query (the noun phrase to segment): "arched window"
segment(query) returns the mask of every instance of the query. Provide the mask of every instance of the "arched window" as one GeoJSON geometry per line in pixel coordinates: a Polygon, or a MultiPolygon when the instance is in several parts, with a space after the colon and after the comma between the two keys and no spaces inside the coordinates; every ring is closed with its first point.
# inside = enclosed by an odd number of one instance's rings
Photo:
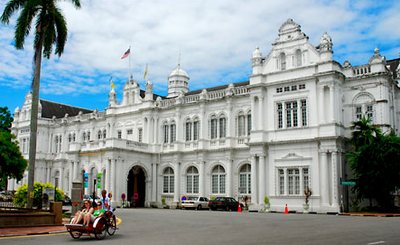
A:
{"type": "Polygon", "coordinates": [[[242,112],[240,113],[239,113],[237,121],[238,129],[238,136],[241,137],[239,136],[244,136],[246,135],[245,130],[246,132],[245,123],[245,119],[246,119],[244,114],[242,112]]]}
{"type": "Polygon", "coordinates": [[[218,165],[214,167],[212,171],[212,176],[211,183],[212,181],[211,192],[214,194],[220,194],[225,193],[225,180],[226,176],[224,168],[220,165],[218,165]]]}
{"type": "Polygon", "coordinates": [[[217,137],[217,127],[218,121],[216,117],[214,116],[212,116],[210,123],[210,138],[212,139],[216,139],[217,137]]]}
{"type": "Polygon", "coordinates": [[[200,126],[199,119],[197,118],[195,118],[193,122],[193,140],[195,141],[199,139],[199,134],[200,126]]]}
{"type": "Polygon", "coordinates": [[[371,119],[371,122],[374,122],[374,102],[375,104],[374,98],[371,94],[367,93],[362,93],[358,95],[357,95],[353,101],[354,109],[354,114],[355,120],[360,120],[363,116],[367,117],[371,119]]]}
{"type": "Polygon", "coordinates": [[[251,168],[250,164],[245,164],[240,168],[239,179],[239,190],[240,194],[251,194],[251,168]]]}
{"type": "Polygon", "coordinates": [[[74,132],[72,138],[73,142],[77,141],[76,140],[76,136],[74,132]]]}
{"type": "Polygon", "coordinates": [[[192,166],[188,168],[187,173],[187,193],[199,193],[199,174],[197,168],[193,166],[192,166]]]}
{"type": "Polygon", "coordinates": [[[86,141],[86,132],[83,132],[82,137],[83,141],[86,141]]]}
{"type": "Polygon", "coordinates": [[[285,53],[282,52],[280,55],[280,69],[282,70],[286,70],[286,57],[285,53]]]}
{"type": "Polygon", "coordinates": [[[247,135],[251,135],[250,134],[252,127],[252,120],[251,111],[249,111],[247,115],[247,135]]]}
{"type": "Polygon", "coordinates": [[[68,135],[68,141],[69,143],[72,142],[72,135],[70,132],[68,135]]]}
{"type": "Polygon", "coordinates": [[[187,119],[185,125],[185,137],[186,141],[191,141],[192,139],[192,127],[193,123],[189,120],[191,119],[187,119]]]}
{"type": "Polygon", "coordinates": [[[225,116],[221,116],[219,119],[219,138],[225,138],[226,136],[226,120],[225,116]]]}
{"type": "Polygon", "coordinates": [[[90,141],[90,132],[91,131],[87,132],[87,140],[90,141]]]}
{"type": "Polygon", "coordinates": [[[170,143],[172,143],[176,141],[176,125],[174,121],[172,121],[170,127],[170,143]]]}
{"type": "Polygon", "coordinates": [[[302,54],[300,49],[297,49],[295,53],[296,67],[298,67],[302,66],[302,54]]]}
{"type": "Polygon", "coordinates": [[[174,172],[172,168],[170,167],[168,167],[164,170],[163,175],[163,193],[174,193],[174,172]]]}
{"type": "Polygon", "coordinates": [[[101,130],[99,130],[97,135],[98,139],[101,139],[102,135],[102,134],[101,130]]]}
{"type": "Polygon", "coordinates": [[[169,125],[166,123],[164,123],[163,128],[163,137],[164,135],[163,139],[163,143],[168,143],[169,141],[169,125]]]}
{"type": "Polygon", "coordinates": [[[104,129],[103,132],[103,139],[106,139],[107,133],[106,134],[106,129],[104,129]]]}

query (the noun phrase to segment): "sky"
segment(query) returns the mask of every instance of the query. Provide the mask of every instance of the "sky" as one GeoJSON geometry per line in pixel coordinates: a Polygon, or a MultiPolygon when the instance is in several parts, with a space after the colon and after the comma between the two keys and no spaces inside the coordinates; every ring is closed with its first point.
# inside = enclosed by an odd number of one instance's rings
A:
{"type": "MultiPolygon", "coordinates": [[[[81,0],[82,7],[78,9],[74,8],[70,1],[57,1],[67,21],[68,27],[68,39],[62,57],[52,55],[49,60],[44,59],[42,63],[40,98],[64,104],[102,111],[107,107],[110,77],[114,80],[117,98],[121,99],[123,84],[127,81],[129,74],[129,59],[120,59],[124,52],[131,46],[131,73],[143,89],[145,83],[143,74],[148,63],[148,78],[154,83],[154,92],[161,95],[167,95],[167,77],[178,64],[190,75],[189,89],[193,90],[248,80],[251,73],[251,55],[255,48],[259,47],[264,56],[270,52],[272,42],[277,38],[279,28],[289,17],[300,25],[312,44],[317,45],[323,33],[327,32],[333,39],[334,59],[342,64],[347,59],[353,66],[366,64],[373,53],[374,48],[378,47],[382,55],[389,59],[400,58],[400,1],[396,0],[377,1],[373,0],[280,0],[202,0],[149,0],[145,1],[133,0],[81,0]]],[[[12,113],[17,106],[22,107],[26,95],[30,90],[33,74],[32,62],[33,56],[32,33],[26,38],[24,49],[16,51],[13,38],[16,19],[19,13],[15,13],[8,26],[0,23],[0,107],[7,106],[12,113]]],[[[0,13],[2,13],[8,0],[0,2],[0,13]]]]}

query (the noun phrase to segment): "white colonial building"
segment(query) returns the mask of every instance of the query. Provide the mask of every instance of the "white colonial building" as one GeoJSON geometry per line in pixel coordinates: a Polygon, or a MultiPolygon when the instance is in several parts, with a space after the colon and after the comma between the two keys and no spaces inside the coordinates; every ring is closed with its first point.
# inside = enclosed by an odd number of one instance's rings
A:
{"type": "MultiPolygon", "coordinates": [[[[367,115],[385,131],[392,128],[398,133],[400,121],[399,59],[387,61],[376,48],[367,64],[353,67],[347,60],[342,65],[332,59],[332,39],[325,32],[316,46],[310,43],[308,38],[291,18],[280,27],[278,36],[267,55],[263,56],[258,47],[252,54],[252,74],[248,81],[194,91],[188,91],[189,75],[178,65],[168,77],[168,96],[164,97],[153,94],[151,81],[147,82],[145,91],[141,90],[136,80],[130,79],[123,88],[123,100],[118,104],[113,86],[109,94],[109,107],[103,112],[93,111],[41,100],[38,127],[38,140],[35,179],[42,182],[54,182],[69,195],[73,179],[80,181],[86,174],[88,183],[86,193],[93,191],[93,179],[98,178],[101,183],[98,190],[104,188],[111,192],[117,205],[121,203],[121,196],[124,192],[130,202],[136,196],[136,206],[160,205],[163,198],[172,206],[185,196],[216,196],[249,197],[250,209],[259,210],[262,206],[265,196],[269,196],[272,210],[282,211],[286,203],[290,210],[303,210],[304,189],[309,186],[312,191],[310,203],[312,212],[339,212],[346,192],[339,182],[348,178],[348,169],[345,158],[347,141],[351,134],[350,128],[351,122],[367,115]]],[[[31,95],[27,94],[23,109],[16,108],[12,130],[19,140],[21,149],[26,158],[28,153],[31,95]]],[[[20,182],[11,181],[11,189],[27,182],[26,178],[20,182]]]]}

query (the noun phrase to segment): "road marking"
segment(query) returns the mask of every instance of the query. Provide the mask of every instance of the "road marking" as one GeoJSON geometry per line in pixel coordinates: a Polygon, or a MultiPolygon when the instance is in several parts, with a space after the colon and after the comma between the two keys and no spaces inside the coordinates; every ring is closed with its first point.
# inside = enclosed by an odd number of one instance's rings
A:
{"type": "Polygon", "coordinates": [[[0,237],[0,240],[8,239],[25,238],[32,238],[34,235],[34,237],[51,236],[65,235],[66,234],[66,230],[65,232],[56,233],[46,234],[40,234],[24,235],[8,236],[4,237],[0,237]]]}
{"type": "Polygon", "coordinates": [[[383,244],[386,242],[384,241],[376,241],[378,242],[373,242],[366,244],[369,245],[374,245],[379,244],[383,244]]]}

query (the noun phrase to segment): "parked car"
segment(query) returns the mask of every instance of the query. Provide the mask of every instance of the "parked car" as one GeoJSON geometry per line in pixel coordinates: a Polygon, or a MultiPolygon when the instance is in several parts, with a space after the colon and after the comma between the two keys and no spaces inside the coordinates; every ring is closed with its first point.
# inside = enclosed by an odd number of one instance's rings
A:
{"type": "MultiPolygon", "coordinates": [[[[237,200],[236,200],[232,197],[217,197],[213,200],[210,200],[208,204],[208,205],[211,210],[215,210],[220,209],[228,211],[234,211],[238,210],[238,206],[239,204],[237,200]]],[[[240,204],[241,208],[243,208],[243,204],[240,204]]]]}
{"type": "Polygon", "coordinates": [[[208,198],[204,197],[188,197],[188,199],[184,201],[182,201],[182,209],[189,209],[191,208],[199,210],[204,209],[208,209],[208,198]]]}

